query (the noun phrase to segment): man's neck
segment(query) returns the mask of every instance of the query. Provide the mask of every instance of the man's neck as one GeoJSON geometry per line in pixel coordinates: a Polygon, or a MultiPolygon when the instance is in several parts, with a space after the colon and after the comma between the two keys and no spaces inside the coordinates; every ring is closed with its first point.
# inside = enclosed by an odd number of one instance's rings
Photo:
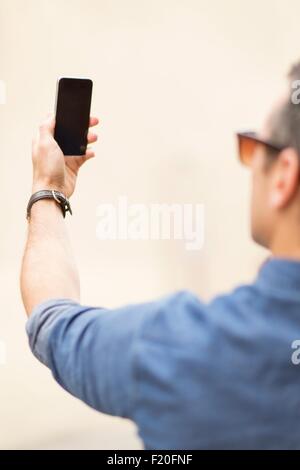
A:
{"type": "Polygon", "coordinates": [[[273,255],[274,256],[280,258],[291,259],[296,261],[300,261],[300,226],[296,225],[292,226],[294,227],[282,226],[277,229],[275,234],[270,245],[270,249],[273,255]]]}

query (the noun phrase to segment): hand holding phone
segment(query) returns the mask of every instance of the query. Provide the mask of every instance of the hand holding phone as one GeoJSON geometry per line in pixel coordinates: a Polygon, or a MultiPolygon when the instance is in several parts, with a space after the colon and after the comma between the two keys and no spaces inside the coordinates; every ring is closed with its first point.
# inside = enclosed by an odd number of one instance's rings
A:
{"type": "Polygon", "coordinates": [[[90,120],[90,114],[93,84],[92,80],[80,78],[67,78],[65,77],[58,80],[57,88],[56,111],[56,122],[54,134],[55,139],[65,156],[81,156],[86,154],[88,132],[90,120]]]}
{"type": "Polygon", "coordinates": [[[33,151],[32,156],[34,169],[33,174],[33,191],[52,189],[58,190],[68,197],[73,194],[79,169],[85,162],[95,156],[93,148],[87,148],[87,144],[94,144],[97,140],[97,135],[89,130],[98,124],[98,119],[90,116],[92,89],[92,81],[88,79],[63,78],[58,81],[56,107],[56,119],[50,115],[41,124],[38,132],[33,142],[33,151]]]}

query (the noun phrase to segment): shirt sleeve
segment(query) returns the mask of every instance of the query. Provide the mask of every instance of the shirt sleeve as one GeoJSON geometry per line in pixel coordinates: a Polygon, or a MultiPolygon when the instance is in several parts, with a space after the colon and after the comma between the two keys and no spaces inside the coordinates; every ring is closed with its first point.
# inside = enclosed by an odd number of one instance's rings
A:
{"type": "Polygon", "coordinates": [[[132,415],[136,390],[136,360],[138,353],[140,330],[147,319],[157,314],[161,307],[161,301],[145,304],[129,306],[114,310],[110,310],[85,306],[66,299],[58,299],[45,302],[36,308],[29,319],[26,327],[29,338],[30,346],[35,356],[45,365],[50,368],[55,379],[66,390],[99,411],[110,414],[130,418],[132,415]]]}

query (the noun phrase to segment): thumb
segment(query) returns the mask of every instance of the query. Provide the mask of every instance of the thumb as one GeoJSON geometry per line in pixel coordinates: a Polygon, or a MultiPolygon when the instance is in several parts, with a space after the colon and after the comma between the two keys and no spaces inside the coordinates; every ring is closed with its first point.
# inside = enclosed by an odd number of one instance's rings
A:
{"type": "Polygon", "coordinates": [[[49,135],[53,137],[54,135],[55,123],[55,119],[53,114],[51,113],[52,114],[48,114],[46,118],[41,122],[39,129],[40,136],[43,137],[49,136],[49,135]]]}

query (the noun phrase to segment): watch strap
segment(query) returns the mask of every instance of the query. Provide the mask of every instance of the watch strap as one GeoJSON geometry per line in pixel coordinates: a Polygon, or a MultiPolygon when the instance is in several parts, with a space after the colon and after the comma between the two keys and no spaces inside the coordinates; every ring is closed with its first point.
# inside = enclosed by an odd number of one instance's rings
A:
{"type": "Polygon", "coordinates": [[[28,203],[27,208],[27,219],[31,218],[30,217],[31,209],[34,203],[35,203],[40,200],[45,199],[53,199],[60,207],[62,211],[63,217],[65,218],[67,212],[69,212],[72,216],[72,212],[69,200],[68,199],[64,194],[59,191],[53,190],[40,190],[32,195],[28,203]]]}

